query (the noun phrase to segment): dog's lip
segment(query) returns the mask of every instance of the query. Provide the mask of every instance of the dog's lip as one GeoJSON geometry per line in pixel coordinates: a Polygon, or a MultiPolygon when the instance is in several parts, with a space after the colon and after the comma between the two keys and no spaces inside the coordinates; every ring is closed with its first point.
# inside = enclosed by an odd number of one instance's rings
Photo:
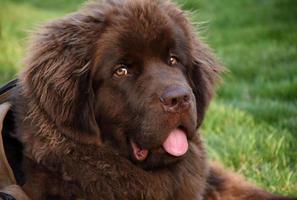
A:
{"type": "Polygon", "coordinates": [[[138,143],[132,139],[130,139],[130,143],[132,150],[133,156],[136,160],[141,162],[145,160],[147,160],[146,159],[152,151],[157,151],[159,152],[161,150],[165,153],[174,157],[182,157],[186,152],[185,150],[185,152],[181,154],[176,156],[172,155],[165,150],[164,145],[165,142],[169,136],[169,134],[173,132],[174,131],[181,131],[186,135],[186,139],[188,143],[189,141],[189,135],[188,130],[185,126],[181,125],[180,125],[176,128],[172,129],[167,136],[160,146],[156,147],[151,149],[145,148],[138,143]]]}
{"type": "Polygon", "coordinates": [[[130,142],[132,149],[134,157],[139,161],[143,161],[148,157],[149,151],[150,150],[146,149],[143,148],[132,140],[130,140],[130,142]]]}

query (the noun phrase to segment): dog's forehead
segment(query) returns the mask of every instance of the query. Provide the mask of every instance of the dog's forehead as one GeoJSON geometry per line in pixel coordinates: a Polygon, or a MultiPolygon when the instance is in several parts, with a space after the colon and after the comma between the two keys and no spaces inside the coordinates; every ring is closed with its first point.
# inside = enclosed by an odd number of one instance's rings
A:
{"type": "Polygon", "coordinates": [[[141,61],[150,59],[153,57],[164,58],[171,49],[179,49],[180,52],[188,52],[189,47],[187,34],[185,28],[180,25],[175,18],[183,19],[182,11],[177,9],[169,11],[164,7],[163,3],[167,1],[133,0],[127,0],[119,6],[115,6],[106,13],[106,27],[103,33],[97,42],[96,63],[100,66],[105,65],[107,62],[113,65],[112,61],[120,57],[129,58],[134,61],[134,60],[141,61]]]}
{"type": "Polygon", "coordinates": [[[117,36],[118,43],[125,49],[134,49],[137,51],[141,51],[145,49],[152,49],[156,50],[163,49],[159,47],[166,47],[170,43],[172,43],[172,39],[173,37],[175,24],[174,23],[155,1],[128,1],[119,12],[118,14],[111,17],[110,24],[114,32],[117,36]]]}

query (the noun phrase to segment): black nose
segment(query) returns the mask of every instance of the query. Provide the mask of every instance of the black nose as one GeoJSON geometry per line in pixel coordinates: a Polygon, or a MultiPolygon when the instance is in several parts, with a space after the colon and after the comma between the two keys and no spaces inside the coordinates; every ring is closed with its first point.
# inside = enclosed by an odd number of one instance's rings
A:
{"type": "Polygon", "coordinates": [[[172,86],[168,88],[167,88],[161,96],[160,99],[166,111],[173,112],[180,112],[184,111],[190,107],[190,94],[189,90],[183,87],[179,86],[172,86]]]}

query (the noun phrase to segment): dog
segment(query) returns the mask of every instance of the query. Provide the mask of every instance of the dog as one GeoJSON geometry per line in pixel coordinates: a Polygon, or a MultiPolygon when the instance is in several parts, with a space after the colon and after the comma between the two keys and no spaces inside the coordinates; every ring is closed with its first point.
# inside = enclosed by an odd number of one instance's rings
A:
{"type": "Polygon", "coordinates": [[[23,147],[22,170],[24,174],[22,188],[32,200],[63,199],[162,200],[293,200],[293,198],[277,196],[256,187],[246,182],[238,175],[208,161],[199,130],[216,84],[223,69],[207,45],[198,38],[186,14],[170,1],[146,0],[98,0],[90,3],[80,10],[63,18],[51,22],[40,28],[35,35],[27,52],[24,70],[19,74],[16,92],[13,98],[13,113],[16,128],[12,136],[19,140],[23,147]]]}

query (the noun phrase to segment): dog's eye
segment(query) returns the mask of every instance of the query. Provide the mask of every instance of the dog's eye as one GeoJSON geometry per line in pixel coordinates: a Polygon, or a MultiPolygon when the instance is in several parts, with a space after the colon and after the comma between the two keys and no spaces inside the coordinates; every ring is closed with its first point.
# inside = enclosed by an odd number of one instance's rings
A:
{"type": "Polygon", "coordinates": [[[128,69],[126,65],[120,64],[119,64],[117,69],[115,70],[114,75],[118,77],[124,77],[128,75],[128,69]]]}
{"type": "Polygon", "coordinates": [[[177,57],[173,56],[171,56],[169,60],[169,65],[174,65],[178,64],[178,60],[177,57]]]}

